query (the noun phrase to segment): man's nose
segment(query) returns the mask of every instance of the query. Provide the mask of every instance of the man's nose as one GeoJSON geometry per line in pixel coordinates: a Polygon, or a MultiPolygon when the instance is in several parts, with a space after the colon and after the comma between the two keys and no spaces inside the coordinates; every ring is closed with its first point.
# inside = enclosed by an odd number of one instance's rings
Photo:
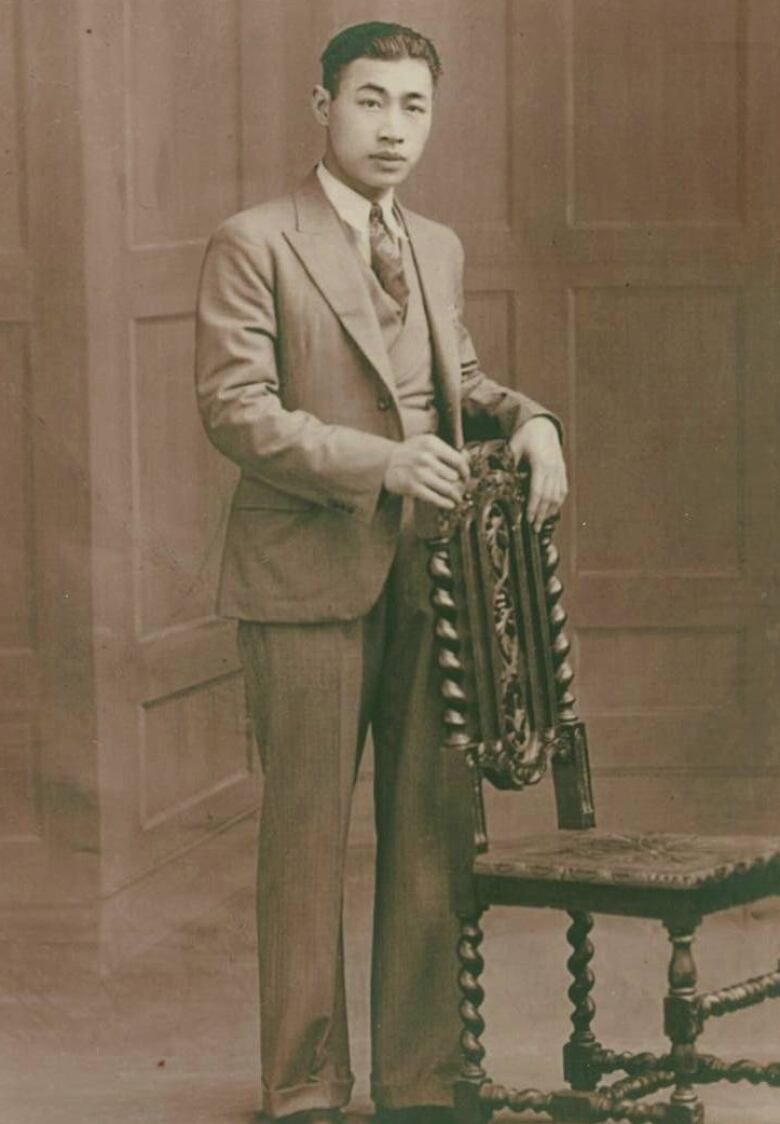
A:
{"type": "Polygon", "coordinates": [[[393,143],[399,143],[403,141],[405,136],[404,123],[402,112],[400,110],[388,109],[383,116],[380,126],[380,130],[379,134],[381,139],[393,143]]]}

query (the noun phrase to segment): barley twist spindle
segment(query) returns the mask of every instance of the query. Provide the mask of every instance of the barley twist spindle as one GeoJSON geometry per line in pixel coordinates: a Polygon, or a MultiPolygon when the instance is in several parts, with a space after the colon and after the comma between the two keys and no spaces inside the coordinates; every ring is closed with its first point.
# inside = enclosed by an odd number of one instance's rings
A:
{"type": "Polygon", "coordinates": [[[573,951],[567,962],[567,969],[574,980],[568,990],[568,995],[573,1005],[571,1019],[574,1029],[569,1041],[586,1044],[594,1042],[594,1036],[590,1028],[595,1014],[595,1005],[590,996],[594,983],[594,976],[589,966],[594,956],[594,946],[588,938],[594,924],[592,915],[582,912],[571,912],[572,923],[567,932],[567,940],[573,951]]]}
{"type": "Polygon", "coordinates": [[[774,1062],[763,1064],[750,1059],[740,1059],[731,1063],[709,1055],[699,1055],[698,1060],[698,1067],[695,1079],[696,1083],[707,1084],[720,1081],[725,1081],[733,1084],[744,1081],[753,1085],[766,1084],[772,1087],[780,1087],[780,1063],[774,1062]]]}
{"type": "Polygon", "coordinates": [[[461,995],[459,1010],[462,1026],[461,1038],[462,1060],[461,1076],[474,1084],[481,1084],[487,1076],[482,1064],[485,1054],[485,1050],[480,1040],[485,1024],[480,1012],[480,1007],[484,999],[484,991],[479,981],[485,963],[479,949],[483,937],[478,915],[463,922],[457,952],[460,965],[458,984],[461,995]]]}
{"type": "Polygon", "coordinates": [[[574,707],[576,700],[570,688],[574,678],[574,672],[568,660],[571,646],[565,632],[567,615],[560,602],[562,594],[562,584],[556,574],[560,560],[559,552],[552,540],[556,519],[552,518],[544,523],[540,536],[541,555],[552,644],[552,654],[557,693],[558,711],[558,721],[564,723],[576,723],[577,717],[574,707]]]}
{"type": "Polygon", "coordinates": [[[492,1108],[497,1109],[509,1108],[512,1112],[519,1113],[532,1110],[535,1114],[548,1112],[553,1096],[534,1089],[517,1090],[493,1083],[482,1086],[482,1097],[492,1108]]]}
{"type": "Polygon", "coordinates": [[[446,744],[451,747],[464,749],[470,744],[466,728],[467,701],[464,689],[465,672],[460,656],[461,643],[457,627],[457,609],[453,594],[454,582],[447,541],[437,540],[430,545],[429,573],[433,584],[432,601],[436,614],[435,633],[437,644],[437,664],[442,673],[440,691],[445,707],[443,719],[447,733],[446,744]]]}

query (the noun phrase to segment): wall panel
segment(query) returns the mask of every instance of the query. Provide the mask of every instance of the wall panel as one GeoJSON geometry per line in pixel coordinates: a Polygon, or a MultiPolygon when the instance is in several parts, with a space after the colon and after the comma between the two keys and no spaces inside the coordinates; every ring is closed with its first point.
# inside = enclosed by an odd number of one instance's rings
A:
{"type": "Polygon", "coordinates": [[[15,722],[0,718],[0,843],[12,843],[19,840],[28,841],[40,838],[42,829],[41,823],[39,763],[34,728],[31,721],[23,719],[15,722]]]}
{"type": "Polygon", "coordinates": [[[142,711],[140,738],[141,764],[140,813],[143,830],[158,827],[187,808],[248,777],[248,765],[244,690],[241,674],[233,673],[218,680],[193,685],[185,692],[146,703],[142,711]]]}
{"type": "Polygon", "coordinates": [[[487,230],[507,232],[512,222],[514,192],[511,138],[515,125],[512,119],[512,101],[508,94],[512,87],[511,60],[508,51],[513,4],[508,0],[494,0],[480,8],[466,4],[412,2],[401,5],[400,17],[432,37],[444,60],[445,72],[437,92],[434,127],[426,155],[402,193],[412,207],[419,203],[423,212],[451,224],[464,235],[470,227],[481,234],[487,230]]]}
{"type": "MultiPolygon", "coordinates": [[[[0,395],[3,429],[0,441],[0,691],[0,842],[15,851],[21,863],[37,851],[42,838],[42,820],[39,733],[37,721],[38,685],[36,608],[35,499],[33,488],[33,446],[37,433],[33,412],[33,390],[30,340],[33,324],[28,219],[28,180],[25,141],[29,123],[24,74],[29,57],[24,50],[22,10],[18,0],[1,0],[0,5],[0,241],[0,395]]],[[[6,879],[7,895],[14,893],[15,876],[6,879]]],[[[4,863],[11,857],[4,852],[0,857],[4,863]]]]}
{"type": "Polygon", "coordinates": [[[20,9],[19,0],[0,0],[0,185],[0,253],[24,247],[27,241],[26,222],[26,163],[24,153],[22,126],[24,118],[22,83],[24,60],[22,51],[20,9]]]}
{"type": "Polygon", "coordinates": [[[574,472],[578,481],[577,567],[582,570],[631,570],[735,574],[741,565],[742,421],[742,312],[739,292],[717,288],[699,289],[677,286],[651,288],[628,285],[578,290],[573,295],[574,342],[573,367],[576,426],[588,440],[578,443],[574,472]]]}
{"type": "Polygon", "coordinates": [[[93,471],[100,485],[94,506],[95,533],[104,563],[96,574],[96,610],[103,636],[98,673],[103,764],[101,775],[103,880],[106,891],[122,893],[139,879],[154,885],[153,871],[254,809],[257,799],[255,760],[250,756],[233,625],[214,618],[217,578],[225,521],[235,473],[207,442],[197,413],[193,385],[195,293],[206,237],[242,203],[241,4],[237,1],[113,0],[109,3],[82,0],[83,16],[92,33],[84,47],[85,143],[89,208],[86,237],[90,282],[93,471]]]}
{"type": "Polygon", "coordinates": [[[32,532],[33,506],[32,477],[32,446],[28,325],[0,323],[0,391],[4,406],[4,434],[0,446],[0,528],[0,647],[22,648],[34,643],[33,595],[33,551],[32,532]]]}
{"type": "Polygon", "coordinates": [[[206,442],[197,411],[193,391],[194,319],[191,313],[176,316],[151,318],[135,321],[131,354],[134,393],[133,424],[137,627],[140,636],[212,615],[225,515],[225,493],[233,475],[230,466],[206,442]]]}
{"type": "Polygon", "coordinates": [[[40,836],[40,781],[36,723],[35,719],[36,677],[35,576],[33,526],[34,511],[29,346],[29,325],[0,322],[0,393],[4,407],[4,435],[0,445],[0,674],[0,841],[40,836]]]}
{"type": "Polygon", "coordinates": [[[620,0],[600,0],[596,3],[572,3],[571,82],[571,153],[569,218],[574,224],[597,225],[648,223],[693,225],[742,222],[745,50],[743,21],[745,5],[739,0],[635,0],[628,6],[620,0]]]}
{"type": "Polygon", "coordinates": [[[741,771],[767,764],[757,754],[748,762],[740,751],[746,729],[745,662],[744,635],[739,631],[688,628],[648,629],[608,629],[588,628],[578,630],[578,697],[587,716],[594,757],[600,769],[626,771],[670,769],[691,774],[710,769],[741,771]]]}
{"type": "Polygon", "coordinates": [[[240,196],[239,36],[238,5],[232,0],[191,0],[186,4],[148,0],[129,0],[126,18],[128,53],[127,119],[132,197],[130,212],[132,244],[165,243],[206,236],[226,214],[238,208],[240,196]]]}
{"type": "Polygon", "coordinates": [[[579,650],[583,669],[578,679],[580,698],[591,711],[632,711],[720,709],[727,705],[741,705],[742,651],[739,633],[715,630],[705,631],[687,628],[664,630],[626,630],[584,629],[579,632],[579,650]],[[691,668],[700,669],[697,676],[690,675],[691,668]]]}
{"type": "Polygon", "coordinates": [[[572,489],[560,534],[582,714],[589,721],[594,769],[625,802],[622,810],[601,806],[601,822],[624,823],[640,802],[645,823],[682,827],[692,800],[665,803],[680,771],[710,795],[693,809],[698,827],[746,826],[729,798],[733,778],[744,777],[742,810],[754,776],[777,793],[777,753],[769,736],[776,603],[770,573],[776,571],[776,432],[776,290],[780,184],[776,53],[780,21],[777,5],[729,0],[677,4],[670,0],[529,1],[512,7],[513,157],[517,213],[505,252],[476,238],[466,243],[472,265],[466,287],[488,288],[490,271],[515,285],[517,380],[563,416],[572,489]]]}
{"type": "Polygon", "coordinates": [[[465,316],[482,368],[498,380],[511,380],[514,328],[512,294],[507,292],[479,292],[471,291],[466,301],[465,316]]]}

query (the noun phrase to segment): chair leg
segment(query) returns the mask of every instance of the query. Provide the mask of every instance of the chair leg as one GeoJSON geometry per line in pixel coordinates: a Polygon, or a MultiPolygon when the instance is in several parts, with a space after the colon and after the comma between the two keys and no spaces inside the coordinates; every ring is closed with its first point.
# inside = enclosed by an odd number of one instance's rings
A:
{"type": "Polygon", "coordinates": [[[462,920],[457,952],[460,966],[458,978],[458,984],[461,995],[459,1010],[462,1026],[460,1039],[462,1056],[460,1078],[455,1087],[455,1107],[458,1124],[485,1124],[492,1114],[490,1108],[482,1102],[479,1095],[480,1087],[488,1078],[482,1063],[486,1052],[480,1040],[485,1024],[479,1009],[484,999],[484,991],[479,981],[484,967],[484,961],[479,951],[483,938],[480,922],[482,912],[462,920]]]}
{"type": "Polygon", "coordinates": [[[573,1031],[563,1050],[564,1075],[571,1088],[578,1091],[592,1091],[596,1089],[601,1073],[594,1064],[594,1056],[600,1047],[590,1027],[595,1015],[595,1005],[590,995],[594,985],[594,976],[589,966],[594,954],[594,948],[589,938],[593,925],[593,915],[583,912],[569,912],[572,923],[567,932],[567,939],[573,951],[567,962],[567,968],[573,980],[568,992],[573,1008],[571,1019],[573,1031]]]}
{"type": "Polygon", "coordinates": [[[669,987],[664,1010],[665,1031],[671,1042],[671,1053],[677,1078],[675,1088],[670,1100],[671,1114],[669,1118],[670,1124],[704,1124],[704,1108],[696,1092],[694,1080],[698,1064],[696,1041],[702,1029],[702,1017],[696,990],[697,972],[691,947],[697,926],[696,922],[666,922],[672,950],[668,976],[669,987]]]}

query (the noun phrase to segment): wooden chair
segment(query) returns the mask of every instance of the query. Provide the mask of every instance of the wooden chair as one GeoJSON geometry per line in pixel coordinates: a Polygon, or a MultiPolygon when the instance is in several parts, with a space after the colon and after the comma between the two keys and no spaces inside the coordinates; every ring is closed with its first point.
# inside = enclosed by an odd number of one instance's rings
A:
{"type": "Polygon", "coordinates": [[[505,442],[491,441],[469,446],[473,484],[458,511],[438,517],[437,531],[428,540],[444,712],[447,794],[452,810],[453,887],[462,927],[458,945],[462,1067],[454,1098],[461,1124],[482,1124],[499,1107],[569,1121],[615,1121],[701,1124],[705,1114],[695,1086],[723,1080],[780,1085],[780,1063],[728,1062],[697,1052],[696,1041],[706,1021],[780,995],[780,970],[709,993],[697,992],[692,943],[698,923],[706,915],[777,893],[780,886],[780,838],[618,834],[596,831],[585,728],[575,712],[572,679],[552,520],[537,535],[523,519],[528,473],[515,468],[505,442]],[[563,1071],[569,1088],[550,1093],[510,1090],[489,1081],[483,1062],[481,915],[491,905],[557,908],[568,912],[573,1033],[563,1049],[563,1071]],[[664,1055],[620,1053],[602,1046],[593,1035],[592,913],[659,919],[666,926],[672,947],[663,1023],[672,1048],[664,1055]],[[488,851],[482,792],[483,777],[501,789],[521,789],[540,780],[550,766],[554,782],[559,830],[488,851]],[[669,1103],[642,1103],[644,1098],[670,1086],[669,1103]],[[601,1084],[606,1074],[626,1074],[611,1084],[601,1084]]]}

